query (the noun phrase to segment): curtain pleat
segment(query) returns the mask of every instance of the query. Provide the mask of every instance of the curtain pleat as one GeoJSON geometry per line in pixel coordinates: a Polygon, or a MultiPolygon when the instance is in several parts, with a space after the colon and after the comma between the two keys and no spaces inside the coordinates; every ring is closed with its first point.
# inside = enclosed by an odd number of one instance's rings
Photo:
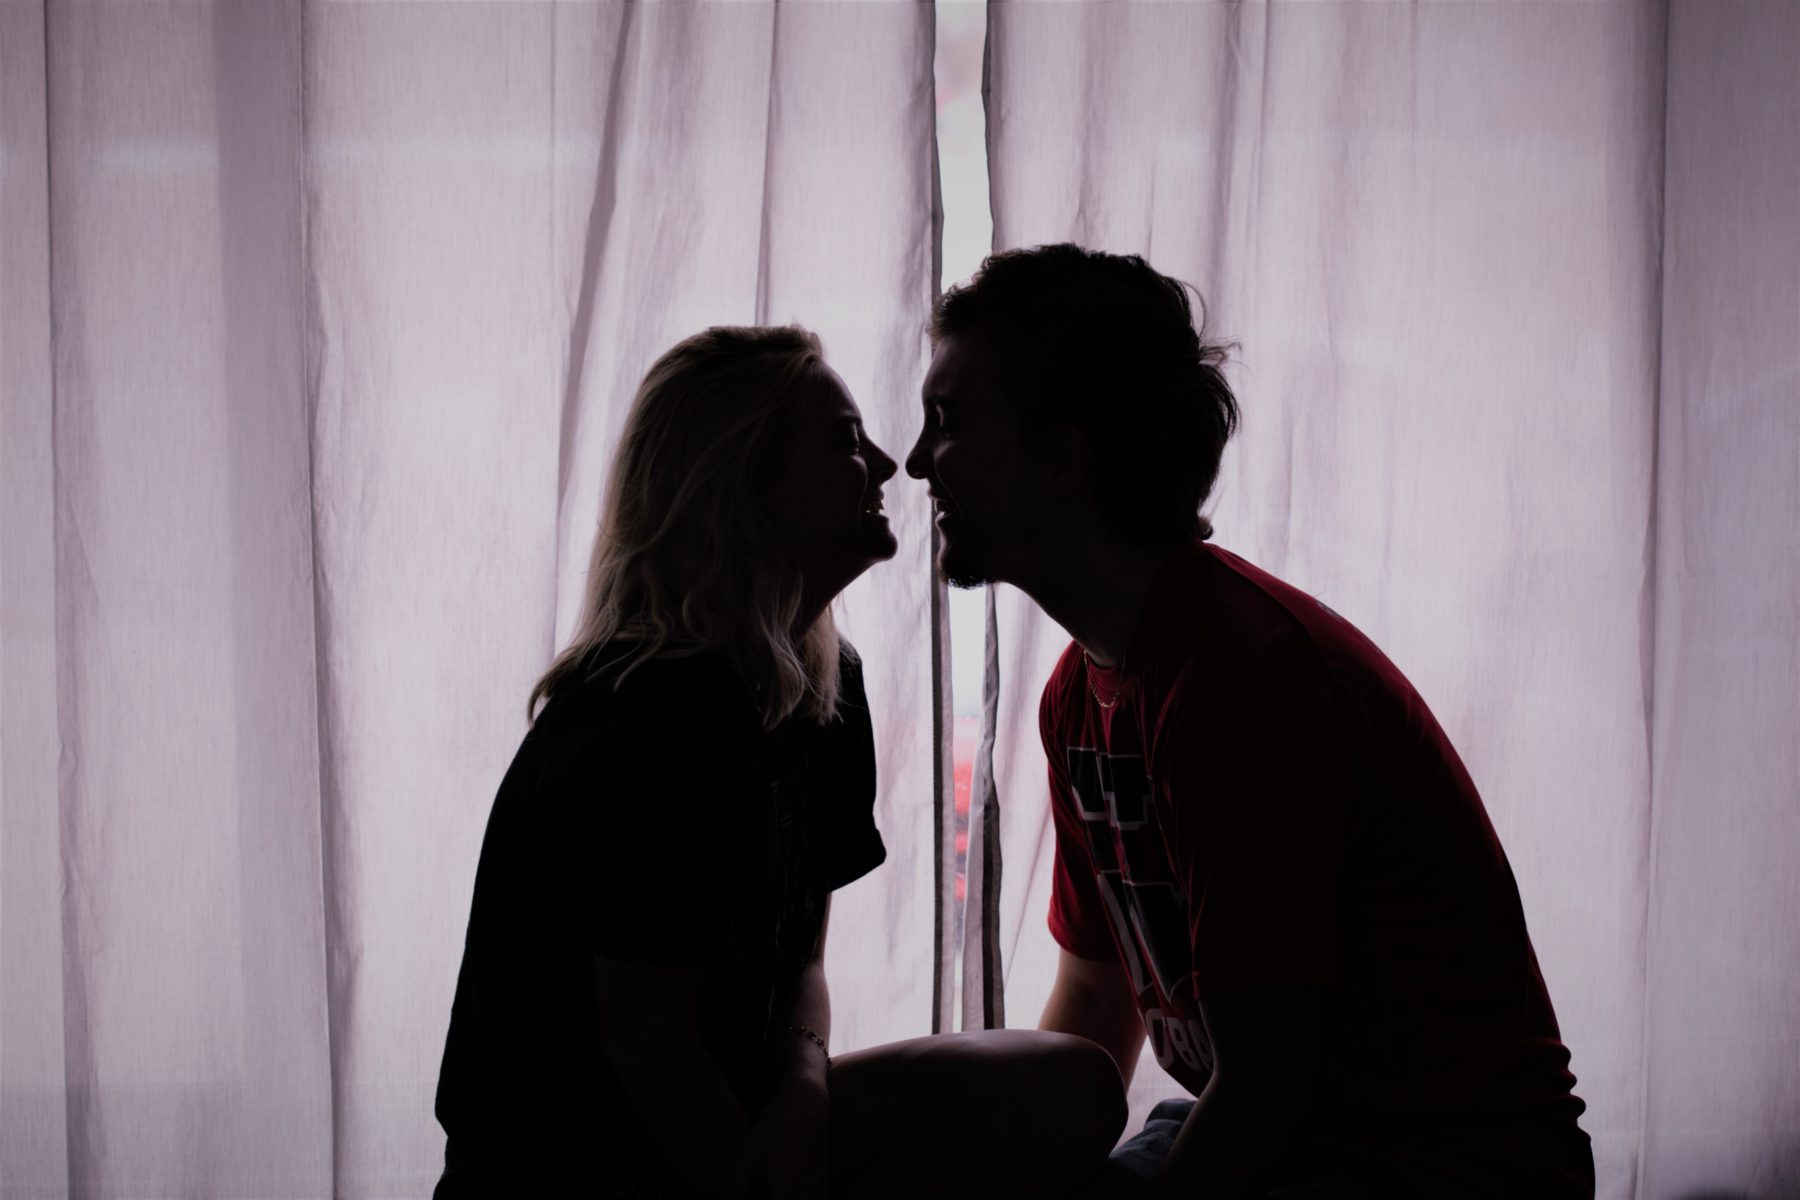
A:
{"type": "Polygon", "coordinates": [[[63,918],[60,896],[56,625],[56,569],[50,283],[48,103],[45,14],[41,4],[0,3],[0,1165],[0,1187],[31,1195],[61,1194],[68,1181],[68,1115],[64,1085],[63,918]]]}
{"type": "Polygon", "coordinates": [[[1720,7],[1681,0],[1668,11],[1667,168],[1662,232],[1660,380],[1656,506],[1651,825],[1641,1197],[1692,1196],[1725,1190],[1770,1197],[1800,1196],[1800,875],[1800,560],[1800,69],[1800,6],[1767,2],[1720,7]]]}
{"type": "Polygon", "coordinates": [[[970,1030],[1001,1028],[1006,1026],[1004,974],[1000,899],[1003,889],[1000,797],[996,789],[993,769],[1000,700],[1004,687],[1032,686],[1029,680],[1021,683],[1001,679],[993,589],[987,589],[984,596],[983,655],[983,688],[980,733],[972,768],[966,878],[966,900],[961,959],[961,1029],[970,1030]]]}

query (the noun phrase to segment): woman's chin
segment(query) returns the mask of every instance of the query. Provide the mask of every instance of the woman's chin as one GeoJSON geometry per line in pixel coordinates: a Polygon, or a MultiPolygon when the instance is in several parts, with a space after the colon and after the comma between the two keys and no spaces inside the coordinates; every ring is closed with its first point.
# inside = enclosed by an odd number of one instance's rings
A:
{"type": "Polygon", "coordinates": [[[885,514],[877,512],[865,515],[858,531],[861,536],[862,548],[868,558],[865,566],[890,559],[897,553],[898,543],[885,514]]]}
{"type": "Polygon", "coordinates": [[[898,546],[897,539],[883,520],[877,528],[870,528],[865,550],[866,558],[861,570],[865,571],[876,564],[890,560],[897,554],[898,546]]]}

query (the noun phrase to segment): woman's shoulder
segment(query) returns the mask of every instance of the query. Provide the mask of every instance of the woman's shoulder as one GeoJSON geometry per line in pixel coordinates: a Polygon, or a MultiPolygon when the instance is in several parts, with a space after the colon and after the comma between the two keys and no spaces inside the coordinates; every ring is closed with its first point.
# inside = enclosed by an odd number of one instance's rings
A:
{"type": "Polygon", "coordinates": [[[753,696],[726,652],[715,648],[665,647],[647,655],[639,642],[611,641],[591,650],[540,713],[540,720],[552,713],[591,716],[603,713],[629,723],[635,719],[680,714],[688,721],[728,719],[735,716],[754,716],[753,696]]]}
{"type": "MultiPolygon", "coordinates": [[[[749,692],[724,654],[709,651],[688,655],[655,655],[637,660],[616,646],[611,654],[595,654],[543,705],[527,734],[519,755],[529,764],[539,798],[564,795],[577,801],[573,810],[587,812],[595,781],[610,781],[610,788],[624,796],[654,774],[664,787],[675,786],[678,778],[723,780],[758,760],[757,744],[762,735],[760,717],[749,692]]],[[[612,804],[591,811],[614,811],[612,804]]]]}
{"type": "Polygon", "coordinates": [[[864,675],[861,655],[848,639],[840,638],[839,647],[839,674],[841,685],[847,688],[854,687],[860,695],[864,687],[864,675]]]}

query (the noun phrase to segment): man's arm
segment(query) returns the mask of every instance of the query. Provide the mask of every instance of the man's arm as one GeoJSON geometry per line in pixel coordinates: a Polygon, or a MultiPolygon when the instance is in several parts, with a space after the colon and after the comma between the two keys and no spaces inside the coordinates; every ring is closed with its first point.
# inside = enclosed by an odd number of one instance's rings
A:
{"type": "Polygon", "coordinates": [[[1215,1056],[1213,1072],[1176,1140],[1153,1189],[1156,1197],[1225,1200],[1264,1196],[1274,1157],[1311,1104],[1320,1038],[1322,992],[1314,988],[1284,987],[1252,989],[1201,1000],[1201,1012],[1215,1056]]]}
{"type": "Polygon", "coordinates": [[[1037,1027],[1041,1030],[1073,1034],[1097,1043],[1111,1055],[1125,1084],[1128,1088],[1144,1042],[1144,1027],[1123,964],[1116,959],[1101,961],[1083,959],[1066,950],[1061,950],[1056,980],[1037,1027]]]}

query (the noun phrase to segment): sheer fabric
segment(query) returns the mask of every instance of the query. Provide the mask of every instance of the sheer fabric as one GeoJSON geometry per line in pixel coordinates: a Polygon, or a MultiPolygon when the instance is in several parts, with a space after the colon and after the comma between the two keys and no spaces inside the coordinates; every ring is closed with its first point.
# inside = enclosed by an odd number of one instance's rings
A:
{"type": "MultiPolygon", "coordinates": [[[[0,1192],[8,1196],[424,1195],[442,1145],[429,1109],[482,821],[524,723],[524,692],[571,626],[607,458],[632,386],[657,351],[708,322],[800,319],[815,327],[888,451],[910,443],[934,253],[928,6],[0,1],[0,1192]]],[[[989,117],[997,245],[1068,238],[1141,253],[1205,290],[1219,334],[1237,340],[1246,421],[1213,511],[1222,543],[1323,596],[1378,640],[1421,688],[1468,761],[1510,852],[1589,1110],[1605,1197],[1800,1192],[1800,891],[1790,864],[1800,837],[1800,220],[1800,10],[1782,3],[1518,4],[994,6],[989,117]]],[[[942,946],[943,653],[923,491],[900,480],[887,494],[902,553],[850,591],[844,625],[866,655],[890,864],[839,898],[830,953],[840,1048],[951,1025],[950,948],[942,946]]],[[[996,596],[993,788],[1005,886],[969,888],[993,938],[964,954],[964,1022],[1036,1020],[1054,950],[1042,928],[1050,850],[1034,706],[1061,636],[1006,588],[996,596]]]]}
{"type": "MultiPolygon", "coordinates": [[[[801,320],[819,331],[880,444],[894,451],[912,430],[934,271],[929,6],[0,2],[2,525],[0,532],[0,1190],[7,1196],[425,1196],[442,1161],[431,1104],[481,833],[494,790],[525,728],[525,694],[573,623],[609,452],[634,386],[656,353],[707,324],[801,320]]],[[[864,653],[880,748],[886,867],[839,898],[829,954],[840,1048],[927,1032],[931,1023],[934,742],[929,516],[923,490],[895,485],[886,500],[902,551],[850,591],[842,624],[864,653]]]]}
{"type": "MultiPolygon", "coordinates": [[[[989,162],[996,247],[1065,240],[1146,257],[1204,291],[1215,336],[1241,343],[1233,376],[1245,414],[1212,509],[1220,543],[1323,598],[1374,638],[1419,687],[1466,760],[1508,850],[1578,1079],[1605,1197],[1800,1194],[1800,889],[1791,866],[1800,830],[1800,295],[1800,13],[1788,4],[1293,4],[993,5],[989,11],[989,162]]],[[[1052,840],[1034,719],[1040,690],[1066,637],[1017,591],[996,594],[998,681],[993,759],[1006,884],[987,920],[999,945],[1005,1006],[1015,1025],[1035,1022],[1052,979],[1056,949],[1044,929],[1052,840]]],[[[1136,1120],[1173,1084],[1151,1067],[1133,1089],[1136,1120]]]]}

